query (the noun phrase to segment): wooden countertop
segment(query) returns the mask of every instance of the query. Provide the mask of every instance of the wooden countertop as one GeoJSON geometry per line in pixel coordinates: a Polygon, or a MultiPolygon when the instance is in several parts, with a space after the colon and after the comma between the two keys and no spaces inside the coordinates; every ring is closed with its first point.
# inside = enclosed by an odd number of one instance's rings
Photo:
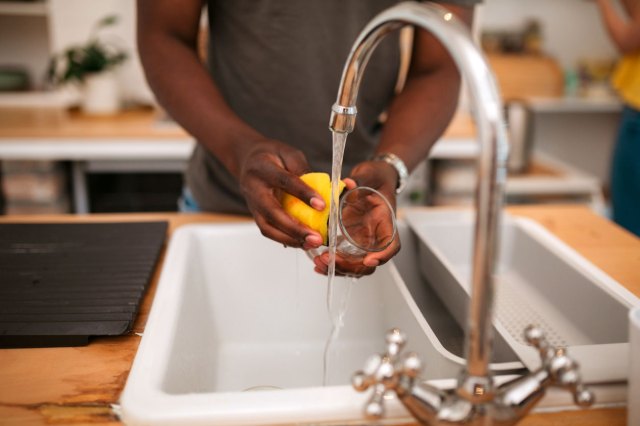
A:
{"type": "MultiPolygon", "coordinates": [[[[87,347],[30,349],[0,349],[0,417],[2,425],[35,424],[90,424],[115,425],[119,423],[109,407],[117,402],[123,388],[140,340],[140,336],[133,334],[115,338],[96,338],[87,347]]],[[[509,208],[510,213],[533,218],[635,294],[640,297],[640,240],[583,207],[571,206],[531,206],[509,208]]],[[[118,215],[56,216],[13,216],[0,218],[0,223],[15,222],[44,222],[123,221],[169,220],[169,234],[182,224],[247,220],[243,218],[209,214],[122,214],[118,215]]],[[[533,414],[519,424],[529,426],[576,425],[585,426],[625,426],[625,408],[610,408],[533,414]]],[[[143,332],[160,271],[158,267],[143,303],[133,331],[138,333],[143,332]]]]}
{"type": "Polygon", "coordinates": [[[151,108],[146,108],[127,110],[113,115],[97,116],[86,115],[77,110],[68,110],[56,108],[0,108],[0,139],[21,138],[52,139],[54,143],[56,139],[86,138],[106,138],[110,139],[127,138],[145,138],[157,140],[181,138],[190,140],[189,136],[179,125],[163,120],[161,113],[151,108]]]}
{"type": "MultiPolygon", "coordinates": [[[[97,116],[88,116],[77,110],[69,111],[57,108],[0,108],[0,141],[8,139],[37,139],[48,138],[53,142],[57,139],[76,139],[99,138],[116,139],[122,138],[129,139],[133,138],[156,139],[179,139],[192,140],[191,136],[177,124],[166,120],[162,113],[151,108],[146,108],[127,110],[113,115],[97,116]]],[[[471,117],[467,114],[459,113],[453,119],[443,138],[464,138],[473,137],[475,130],[471,117]]]]}
{"type": "MultiPolygon", "coordinates": [[[[168,160],[188,161],[195,143],[193,137],[175,123],[167,120],[162,113],[151,108],[128,110],[112,115],[98,116],[88,116],[77,110],[68,110],[57,108],[12,108],[0,107],[0,158],[7,160],[76,160],[84,161],[97,160],[168,160]]],[[[453,118],[444,135],[434,148],[431,157],[458,157],[467,158],[477,156],[478,148],[475,139],[475,126],[470,115],[459,111],[453,118]]]]}
{"type": "Polygon", "coordinates": [[[175,161],[186,162],[189,158],[196,141],[179,126],[163,118],[161,113],[151,108],[128,110],[113,115],[99,116],[87,116],[79,111],[49,108],[0,108],[0,157],[5,160],[47,160],[70,161],[175,161]]]}
{"type": "MultiPolygon", "coordinates": [[[[0,108],[0,158],[7,160],[69,160],[73,161],[110,160],[136,161],[155,160],[170,160],[187,161],[195,144],[195,139],[177,124],[166,120],[161,113],[151,108],[130,110],[107,116],[88,116],[76,110],[69,111],[57,108],[0,108]]],[[[469,114],[459,112],[453,119],[442,138],[434,148],[432,157],[475,157],[478,151],[475,135],[475,127],[469,114]]]]}

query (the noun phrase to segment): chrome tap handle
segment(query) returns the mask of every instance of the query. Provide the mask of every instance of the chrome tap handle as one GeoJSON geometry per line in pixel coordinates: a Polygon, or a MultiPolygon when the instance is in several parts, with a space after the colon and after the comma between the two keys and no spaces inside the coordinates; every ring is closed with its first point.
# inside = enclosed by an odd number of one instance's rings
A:
{"type": "Polygon", "coordinates": [[[539,351],[542,362],[542,368],[546,370],[549,374],[552,384],[565,389],[572,393],[574,401],[578,406],[585,407],[591,406],[595,400],[594,395],[582,382],[578,363],[572,358],[567,355],[565,348],[553,348],[547,341],[543,331],[538,327],[530,325],[524,331],[525,340],[539,351]]]}
{"type": "Polygon", "coordinates": [[[370,419],[380,419],[384,414],[384,397],[389,390],[399,392],[403,376],[411,380],[418,376],[421,370],[421,362],[415,353],[399,356],[406,343],[406,335],[396,327],[388,332],[385,337],[387,346],[385,354],[375,354],[368,359],[363,370],[357,371],[352,378],[352,384],[355,390],[363,392],[373,386],[373,393],[365,407],[365,416],[370,419]]]}
{"type": "Polygon", "coordinates": [[[406,344],[406,335],[399,328],[394,328],[389,330],[385,336],[385,339],[387,343],[387,353],[389,357],[397,357],[406,344]]]}

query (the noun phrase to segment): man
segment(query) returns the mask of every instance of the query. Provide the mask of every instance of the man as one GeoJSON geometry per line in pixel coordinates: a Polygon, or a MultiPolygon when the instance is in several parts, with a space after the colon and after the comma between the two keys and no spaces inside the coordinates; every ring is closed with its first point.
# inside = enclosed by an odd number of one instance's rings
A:
{"type": "MultiPolygon", "coordinates": [[[[210,30],[208,71],[197,58],[197,40],[202,0],[138,0],[138,38],[139,50],[149,83],[165,109],[199,141],[187,174],[187,185],[200,209],[228,213],[251,213],[264,235],[287,246],[309,249],[323,244],[320,235],[292,218],[281,207],[278,195],[282,191],[292,194],[318,210],[325,207],[321,197],[297,177],[308,171],[330,172],[332,145],[327,125],[331,106],[335,99],[342,70],[350,49],[361,29],[379,12],[398,2],[393,0],[208,0],[210,30]]],[[[398,74],[399,54],[397,38],[387,36],[376,49],[367,67],[360,92],[356,128],[349,136],[345,152],[343,176],[379,190],[393,202],[400,178],[397,166],[401,160],[410,172],[426,157],[431,147],[445,129],[456,107],[460,83],[459,74],[450,56],[431,34],[419,29],[415,34],[411,63],[403,91],[396,96],[394,89],[398,74]],[[383,111],[388,117],[382,126],[378,120],[383,111]]],[[[360,275],[371,274],[376,266],[389,260],[401,248],[398,241],[384,251],[367,255],[361,262],[337,261],[338,272],[360,275]]],[[[441,3],[467,24],[471,22],[475,0],[449,0],[441,3]]],[[[315,270],[326,274],[328,257],[318,256],[315,270]]]]}

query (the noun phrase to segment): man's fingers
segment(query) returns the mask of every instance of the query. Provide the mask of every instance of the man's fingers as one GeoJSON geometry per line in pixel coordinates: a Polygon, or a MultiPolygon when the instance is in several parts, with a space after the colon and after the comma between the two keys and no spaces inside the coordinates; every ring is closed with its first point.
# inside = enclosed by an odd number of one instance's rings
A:
{"type": "Polygon", "coordinates": [[[351,178],[345,178],[343,179],[342,179],[345,184],[346,188],[346,190],[350,190],[358,186],[355,180],[351,178]]]}
{"type": "Polygon", "coordinates": [[[320,194],[301,180],[298,174],[295,174],[271,164],[264,169],[262,178],[269,184],[299,199],[319,211],[323,210],[327,206],[320,194]]]}
{"type": "Polygon", "coordinates": [[[305,242],[308,246],[315,247],[322,245],[322,238],[320,234],[304,225],[292,217],[283,210],[281,205],[272,194],[263,197],[260,205],[256,207],[256,221],[263,232],[268,229],[268,237],[287,244],[276,237],[280,235],[285,235],[298,242],[294,247],[301,247],[305,242]],[[260,222],[257,221],[259,216],[260,222]]]}
{"type": "Polygon", "coordinates": [[[286,192],[294,196],[320,212],[326,208],[326,204],[323,198],[314,190],[306,184],[299,178],[297,176],[288,181],[286,187],[280,187],[286,192]]]}
{"type": "MultiPolygon", "coordinates": [[[[337,254],[336,257],[336,265],[335,272],[336,276],[342,276],[359,277],[369,275],[371,275],[377,268],[368,266],[362,263],[362,259],[344,258],[337,254]]],[[[328,251],[314,258],[315,270],[320,273],[327,275],[328,271],[329,257],[328,251]]]]}
{"type": "Polygon", "coordinates": [[[401,245],[399,240],[396,236],[396,238],[392,244],[384,250],[380,252],[367,254],[363,260],[363,264],[370,266],[378,266],[386,263],[396,255],[400,251],[401,245]]]}
{"type": "Polygon", "coordinates": [[[299,238],[293,237],[283,232],[276,228],[266,221],[264,217],[260,216],[255,216],[255,220],[263,236],[275,241],[283,244],[287,246],[292,247],[298,248],[302,247],[303,243],[299,238]]]}
{"type": "Polygon", "coordinates": [[[310,171],[309,166],[304,155],[301,151],[295,150],[290,151],[282,152],[280,154],[280,158],[283,163],[285,169],[289,171],[296,176],[300,176],[310,171]]]}

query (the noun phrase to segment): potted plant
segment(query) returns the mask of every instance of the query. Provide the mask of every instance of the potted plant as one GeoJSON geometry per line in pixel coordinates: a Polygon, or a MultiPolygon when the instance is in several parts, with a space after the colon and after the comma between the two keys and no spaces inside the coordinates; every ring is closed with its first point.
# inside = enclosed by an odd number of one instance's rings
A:
{"type": "Polygon", "coordinates": [[[107,43],[99,38],[99,32],[103,29],[118,23],[118,16],[110,15],[97,22],[93,29],[87,42],[83,45],[72,46],[52,57],[49,65],[48,74],[49,81],[55,85],[70,83],[80,84],[83,93],[81,105],[83,111],[89,114],[110,114],[118,111],[120,104],[118,85],[113,70],[123,63],[127,58],[127,53],[112,44],[107,43]]]}

